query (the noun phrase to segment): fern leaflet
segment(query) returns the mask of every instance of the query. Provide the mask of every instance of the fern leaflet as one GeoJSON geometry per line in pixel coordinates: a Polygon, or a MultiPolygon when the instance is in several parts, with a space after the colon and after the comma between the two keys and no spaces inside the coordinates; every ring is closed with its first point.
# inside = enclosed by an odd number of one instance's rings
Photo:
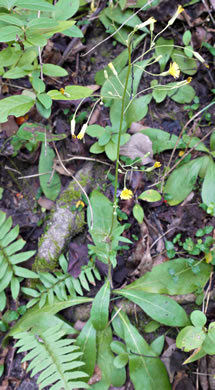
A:
{"type": "Polygon", "coordinates": [[[27,288],[23,287],[22,291],[33,298],[28,302],[27,307],[28,308],[38,303],[41,309],[47,302],[52,305],[54,302],[56,296],[60,301],[67,300],[69,294],[71,296],[76,296],[76,293],[83,296],[83,289],[89,291],[90,289],[89,283],[95,285],[96,283],[96,279],[100,280],[101,279],[100,275],[98,271],[94,266],[88,265],[83,268],[80,274],[78,279],[77,279],[70,275],[67,271],[68,263],[64,255],[61,255],[59,259],[59,263],[61,267],[62,271],[55,271],[54,275],[49,272],[39,272],[38,277],[40,281],[36,284],[35,289],[31,288],[27,288]]]}
{"type": "Polygon", "coordinates": [[[40,386],[41,390],[45,387],[51,385],[50,390],[71,390],[75,388],[90,388],[85,382],[82,382],[81,378],[89,377],[85,372],[78,370],[78,369],[85,364],[77,359],[83,354],[80,351],[78,346],[74,345],[75,340],[65,338],[65,331],[61,330],[58,325],[38,334],[35,327],[27,332],[21,332],[14,337],[20,340],[14,346],[19,348],[18,352],[28,352],[22,361],[23,362],[32,360],[27,369],[27,372],[31,371],[31,377],[39,373],[40,373],[37,382],[40,386]]]}
{"type": "Polygon", "coordinates": [[[30,251],[17,253],[24,247],[25,243],[24,239],[17,239],[19,232],[19,226],[17,225],[12,230],[12,217],[6,218],[6,214],[0,210],[0,311],[4,310],[6,303],[6,296],[4,290],[10,285],[12,297],[15,301],[20,291],[20,282],[21,278],[38,278],[37,274],[27,269],[21,267],[16,265],[27,260],[35,254],[35,251],[30,251]]]}

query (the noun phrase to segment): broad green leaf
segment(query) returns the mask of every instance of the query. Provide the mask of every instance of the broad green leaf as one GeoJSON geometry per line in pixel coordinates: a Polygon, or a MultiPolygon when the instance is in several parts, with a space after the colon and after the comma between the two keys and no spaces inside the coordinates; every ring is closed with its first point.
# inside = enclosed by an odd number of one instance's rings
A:
{"type": "Polygon", "coordinates": [[[7,10],[11,10],[12,6],[13,7],[17,0],[0,0],[0,6],[9,9],[7,10]]]}
{"type": "Polygon", "coordinates": [[[214,355],[215,353],[215,331],[214,322],[211,322],[208,329],[208,333],[207,333],[204,341],[202,347],[205,352],[210,355],[214,355]]]}
{"type": "Polygon", "coordinates": [[[4,291],[0,292],[0,309],[1,313],[5,308],[6,304],[6,296],[4,291]]]}
{"type": "Polygon", "coordinates": [[[81,30],[75,25],[74,25],[70,27],[65,30],[62,31],[62,34],[66,35],[66,36],[78,38],[83,38],[84,36],[81,30]]]}
{"type": "Polygon", "coordinates": [[[53,13],[54,19],[61,20],[66,20],[70,18],[77,12],[79,8],[80,2],[79,0],[60,0],[55,4],[53,13]]]}
{"type": "Polygon", "coordinates": [[[135,204],[135,206],[133,208],[133,215],[136,220],[141,224],[142,224],[144,217],[144,211],[142,207],[141,208],[140,204],[135,204]]]}
{"type": "MultiPolygon", "coordinates": [[[[170,135],[169,133],[159,129],[153,128],[149,128],[147,129],[141,130],[141,134],[142,133],[148,136],[152,142],[153,152],[153,154],[158,154],[165,150],[169,150],[173,149],[178,139],[178,137],[174,135],[170,135]]],[[[185,148],[185,146],[184,142],[180,141],[179,141],[177,145],[177,148],[185,148]]]]}
{"type": "MultiPolygon", "coordinates": [[[[93,299],[85,297],[80,297],[70,298],[64,301],[60,301],[55,298],[54,304],[47,303],[40,309],[38,304],[31,308],[27,310],[21,318],[9,332],[7,338],[15,335],[19,333],[35,326],[35,322],[39,326],[40,320],[44,320],[42,316],[47,314],[52,316],[60,311],[72,306],[79,305],[85,303],[92,303],[93,299]]],[[[47,321],[45,326],[48,327],[47,321]]],[[[50,327],[52,324],[50,321],[50,327]]]]}
{"type": "Polygon", "coordinates": [[[0,21],[2,21],[11,25],[19,26],[20,27],[24,26],[24,22],[20,19],[12,15],[6,14],[0,14],[0,21]]]}
{"type": "Polygon", "coordinates": [[[138,198],[145,201],[150,202],[156,202],[160,200],[161,200],[161,196],[159,192],[155,190],[148,190],[144,191],[144,192],[140,194],[138,198]]]}
{"type": "Polygon", "coordinates": [[[188,46],[187,45],[184,49],[184,51],[185,55],[189,58],[192,58],[193,56],[193,49],[191,45],[188,46]]]}
{"type": "Polygon", "coordinates": [[[17,66],[16,68],[15,66],[15,68],[8,71],[4,73],[3,78],[14,79],[16,79],[24,77],[28,75],[31,71],[28,71],[21,68],[17,66]]]}
{"type": "MultiPolygon", "coordinates": [[[[111,350],[110,345],[112,341],[112,333],[111,328],[109,325],[105,330],[97,332],[97,351],[98,349],[97,356],[98,354],[97,361],[98,366],[100,369],[102,374],[102,378],[100,383],[103,387],[98,387],[102,390],[107,385],[110,386],[110,385],[114,386],[119,387],[123,385],[126,379],[126,375],[125,368],[116,368],[114,365],[114,360],[115,356],[111,350]]],[[[94,388],[97,389],[97,387],[94,388]]]]}
{"type": "MultiPolygon", "coordinates": [[[[97,190],[95,190],[91,193],[90,200],[93,210],[93,229],[90,229],[90,233],[92,237],[95,244],[99,244],[106,239],[109,235],[110,229],[112,222],[112,204],[109,199],[97,190]]],[[[87,212],[88,220],[88,226],[92,225],[91,224],[91,216],[89,208],[87,212]]],[[[114,221],[114,228],[117,224],[116,218],[114,221]]]]}
{"type": "Polygon", "coordinates": [[[9,284],[13,275],[13,271],[12,270],[8,268],[6,273],[5,276],[2,272],[2,276],[1,274],[2,279],[0,279],[0,293],[4,291],[5,289],[9,284]]]}
{"type": "Polygon", "coordinates": [[[47,109],[48,108],[44,107],[45,106],[41,104],[40,101],[36,100],[36,106],[37,110],[41,116],[47,119],[50,117],[51,113],[51,107],[47,109]]]}
{"type": "Polygon", "coordinates": [[[111,161],[115,161],[117,158],[117,146],[112,140],[106,144],[104,148],[105,148],[105,152],[108,157],[111,161]]]}
{"type": "Polygon", "coordinates": [[[198,137],[185,135],[183,136],[183,140],[188,147],[190,148],[195,147],[195,150],[202,151],[208,153],[210,152],[208,148],[207,148],[203,142],[200,142],[200,139],[198,137]],[[198,146],[194,146],[197,145],[198,143],[198,146]]]}
{"type": "Polygon", "coordinates": [[[2,240],[10,230],[12,226],[12,220],[11,215],[10,217],[6,219],[6,220],[2,226],[0,226],[0,240],[2,240]]]}
{"type": "Polygon", "coordinates": [[[151,82],[151,86],[153,87],[152,94],[152,96],[155,100],[158,103],[162,102],[166,97],[167,96],[168,88],[164,85],[159,85],[156,79],[151,82]]]}
{"type": "Polygon", "coordinates": [[[50,108],[52,104],[52,100],[49,95],[45,94],[47,93],[41,93],[43,94],[39,94],[38,93],[37,98],[43,106],[47,109],[49,109],[50,108]]]}
{"type": "Polygon", "coordinates": [[[36,77],[32,79],[32,85],[35,91],[40,94],[44,92],[46,87],[45,84],[40,78],[36,77]]]}
{"type": "Polygon", "coordinates": [[[180,70],[184,73],[192,76],[193,75],[197,72],[197,62],[193,58],[189,58],[184,54],[183,50],[179,49],[174,49],[171,55],[172,60],[176,62],[179,66],[180,70]]]}
{"type": "Polygon", "coordinates": [[[179,258],[158,265],[154,267],[151,272],[148,272],[134,282],[123,289],[129,291],[130,289],[138,291],[144,291],[154,293],[166,294],[171,295],[180,295],[189,294],[195,292],[200,289],[203,289],[209,278],[210,277],[211,267],[209,264],[202,263],[198,264],[200,272],[194,274],[189,264],[189,260],[184,258],[179,258]]]}
{"type": "MultiPolygon", "coordinates": [[[[25,245],[25,241],[22,239],[18,239],[20,240],[16,240],[16,241],[5,248],[4,251],[10,258],[10,263],[15,264],[13,261],[14,257],[15,256],[11,256],[12,255],[17,252],[21,250],[24,246],[25,245]]],[[[22,258],[23,254],[22,255],[18,254],[19,255],[14,255],[17,256],[18,258],[22,258]]],[[[20,259],[20,261],[18,262],[25,261],[20,259]]],[[[34,255],[34,253],[36,252],[32,251],[34,255]]],[[[29,252],[24,252],[27,253],[29,252]]],[[[30,254],[29,257],[30,259],[30,254]]]]}
{"type": "Polygon", "coordinates": [[[171,99],[178,103],[184,104],[185,103],[190,103],[193,99],[196,93],[193,87],[189,85],[186,85],[174,90],[176,91],[175,92],[174,94],[171,94],[171,99]]]}
{"type": "Polygon", "coordinates": [[[158,356],[160,355],[163,349],[164,345],[165,339],[164,335],[160,335],[162,336],[159,336],[155,339],[153,341],[150,346],[156,354],[158,356]]]}
{"type": "Polygon", "coordinates": [[[7,26],[5,27],[0,28],[0,42],[5,42],[16,41],[16,36],[19,36],[19,38],[23,36],[23,30],[16,26],[7,26]]]}
{"type": "Polygon", "coordinates": [[[55,172],[54,173],[52,172],[55,155],[54,151],[49,146],[44,144],[46,143],[42,143],[40,157],[39,161],[40,185],[46,197],[51,200],[55,200],[59,194],[59,193],[61,189],[61,183],[59,175],[55,172]]]}
{"type": "Polygon", "coordinates": [[[86,132],[89,136],[99,138],[105,133],[105,128],[98,125],[89,125],[87,128],[86,132]]]}
{"type": "Polygon", "coordinates": [[[16,95],[0,100],[0,123],[6,122],[9,115],[13,115],[17,117],[25,115],[35,103],[35,100],[31,97],[23,95],[16,95]]]}
{"type": "Polygon", "coordinates": [[[207,320],[207,318],[204,313],[199,310],[195,310],[191,313],[190,317],[192,324],[197,327],[202,327],[206,324],[207,320]]]}
{"type": "Polygon", "coordinates": [[[189,31],[191,30],[187,30],[183,35],[183,37],[182,37],[184,45],[186,46],[190,43],[192,36],[191,32],[189,31]]]}
{"type": "MultiPolygon", "coordinates": [[[[27,260],[31,258],[31,257],[35,255],[36,251],[28,251],[24,252],[10,256],[10,263],[14,265],[27,260]]],[[[11,254],[19,250],[24,246],[25,242],[25,241],[21,239],[10,245],[9,248],[12,247],[12,248],[7,251],[12,253],[11,254]],[[16,247],[15,244],[18,243],[18,244],[16,247]]]]}
{"type": "Polygon", "coordinates": [[[215,165],[214,161],[210,158],[210,160],[208,164],[206,174],[203,182],[201,194],[203,202],[207,205],[208,205],[208,207],[211,202],[215,202],[215,179],[214,181],[215,175],[215,165]]]}
{"type": "Polygon", "coordinates": [[[197,348],[201,347],[202,344],[206,336],[204,331],[199,327],[189,326],[186,327],[180,331],[176,339],[176,344],[177,348],[183,349],[186,352],[190,351],[197,348]]]}
{"type": "Polygon", "coordinates": [[[104,330],[107,325],[108,321],[109,313],[110,293],[110,284],[109,280],[106,280],[105,284],[102,286],[96,295],[94,299],[91,311],[90,317],[92,324],[96,330],[100,330],[98,331],[104,330]]]}
{"type": "MultiPolygon", "coordinates": [[[[38,277],[38,275],[34,272],[30,270],[26,269],[25,268],[14,265],[13,268],[15,275],[18,276],[26,278],[32,278],[37,279],[38,277]]],[[[25,252],[24,253],[25,255],[25,252]]]]}
{"type": "Polygon", "coordinates": [[[54,9],[53,5],[52,5],[46,1],[42,0],[31,0],[29,3],[29,0],[16,0],[16,4],[15,5],[20,8],[24,8],[32,10],[36,10],[36,11],[40,10],[41,11],[45,11],[50,12],[48,11],[53,11],[54,9]]]}
{"type": "Polygon", "coordinates": [[[76,344],[80,347],[80,351],[84,354],[79,358],[85,363],[84,370],[89,376],[90,377],[92,376],[95,368],[96,360],[96,331],[93,326],[90,320],[88,320],[86,324],[84,326],[76,340],[76,344]]]}
{"type": "Polygon", "coordinates": [[[104,152],[105,151],[105,147],[104,146],[100,146],[98,142],[95,142],[90,148],[90,153],[95,154],[99,154],[104,152]]]}
{"type": "Polygon", "coordinates": [[[116,354],[121,354],[126,352],[126,348],[125,344],[121,343],[123,342],[117,341],[112,341],[110,346],[112,351],[116,354]]]}
{"type": "Polygon", "coordinates": [[[164,365],[160,359],[156,358],[144,357],[143,355],[151,356],[155,357],[156,355],[153,350],[146,342],[133,325],[131,325],[126,315],[122,311],[118,314],[123,325],[124,333],[123,339],[125,340],[128,352],[129,352],[129,374],[132,381],[136,390],[153,390],[157,389],[162,390],[170,390],[171,388],[169,381],[168,375],[164,365]]]}
{"type": "Polygon", "coordinates": [[[125,352],[120,354],[114,359],[114,366],[117,368],[121,368],[126,366],[128,362],[128,354],[129,353],[125,352]]]}
{"type": "Polygon", "coordinates": [[[115,290],[114,292],[125,297],[139,306],[153,319],[163,324],[170,326],[186,326],[189,322],[186,313],[182,307],[169,297],[160,294],[148,293],[143,291],[139,291],[136,289],[131,289],[127,290],[123,289],[121,290],[115,290]]]}
{"type": "Polygon", "coordinates": [[[43,73],[48,76],[55,77],[63,77],[68,75],[68,72],[63,68],[59,66],[53,64],[49,64],[45,63],[47,64],[43,64],[43,73]]]}
{"type": "Polygon", "coordinates": [[[17,50],[16,48],[12,47],[7,47],[7,48],[2,50],[0,53],[0,61],[1,65],[5,67],[10,66],[18,62],[19,59],[22,54],[21,50],[17,50]]]}
{"type": "Polygon", "coordinates": [[[26,65],[27,66],[33,63],[33,61],[37,58],[38,54],[38,50],[34,48],[29,48],[23,53],[16,66],[23,67],[24,70],[26,65]]]}
{"type": "Polygon", "coordinates": [[[167,201],[171,206],[176,205],[183,201],[191,192],[196,182],[199,171],[201,167],[202,162],[202,158],[198,158],[189,162],[174,170],[169,177],[166,183],[164,188],[164,192],[171,195],[172,199],[167,201]]]}
{"type": "Polygon", "coordinates": [[[77,100],[85,98],[89,96],[93,93],[93,90],[87,87],[79,86],[67,86],[66,85],[64,94],[57,90],[52,90],[48,92],[48,94],[52,99],[53,100],[77,100]]]}
{"type": "Polygon", "coordinates": [[[7,235],[1,240],[1,247],[6,247],[12,242],[16,239],[19,233],[19,225],[16,225],[13,229],[9,231],[7,235]]]}
{"type": "Polygon", "coordinates": [[[135,98],[132,103],[131,103],[126,111],[125,118],[126,118],[127,126],[130,127],[131,123],[134,122],[139,121],[145,117],[148,111],[148,105],[150,102],[152,98],[152,96],[150,93],[139,98],[135,98]]]}
{"type": "Polygon", "coordinates": [[[167,63],[169,60],[171,55],[174,48],[174,40],[172,39],[169,40],[161,37],[156,40],[155,49],[155,51],[156,57],[161,56],[163,57],[159,60],[160,67],[160,71],[163,72],[167,63]]]}

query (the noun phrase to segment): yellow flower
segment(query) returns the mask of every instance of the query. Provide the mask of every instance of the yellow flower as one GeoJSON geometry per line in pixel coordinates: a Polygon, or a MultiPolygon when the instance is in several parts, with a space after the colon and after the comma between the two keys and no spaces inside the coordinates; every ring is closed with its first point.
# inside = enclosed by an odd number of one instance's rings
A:
{"type": "Polygon", "coordinates": [[[77,200],[76,207],[77,208],[80,206],[84,207],[85,205],[83,201],[79,200],[78,202],[77,200]]]}
{"type": "Polygon", "coordinates": [[[157,160],[154,164],[154,168],[158,168],[161,167],[162,164],[158,161],[157,160]]]}
{"type": "Polygon", "coordinates": [[[60,88],[60,92],[63,96],[65,92],[64,88],[60,88]]]}
{"type": "Polygon", "coordinates": [[[108,65],[108,66],[113,73],[117,78],[118,74],[112,62],[111,61],[108,65]]]}
{"type": "Polygon", "coordinates": [[[179,14],[183,12],[184,10],[184,8],[180,5],[179,5],[177,10],[177,14],[179,14]]]}
{"type": "Polygon", "coordinates": [[[184,155],[185,151],[181,150],[180,150],[178,154],[180,158],[181,157],[184,155]]]}
{"type": "Polygon", "coordinates": [[[188,77],[186,81],[187,81],[188,85],[192,80],[192,77],[188,77]]]}
{"type": "Polygon", "coordinates": [[[180,70],[178,64],[175,62],[171,63],[170,66],[169,71],[168,71],[170,75],[172,75],[175,79],[179,78],[180,72],[180,70]]]}
{"type": "Polygon", "coordinates": [[[121,199],[124,200],[128,200],[132,199],[133,195],[133,192],[125,187],[124,188],[121,193],[120,196],[121,199]]]}
{"type": "Polygon", "coordinates": [[[204,66],[209,69],[211,67],[206,63],[204,63],[204,66]]]}
{"type": "Polygon", "coordinates": [[[86,122],[82,127],[78,135],[77,134],[77,138],[81,140],[81,138],[82,140],[84,136],[87,128],[88,126],[88,125],[86,122]]]}

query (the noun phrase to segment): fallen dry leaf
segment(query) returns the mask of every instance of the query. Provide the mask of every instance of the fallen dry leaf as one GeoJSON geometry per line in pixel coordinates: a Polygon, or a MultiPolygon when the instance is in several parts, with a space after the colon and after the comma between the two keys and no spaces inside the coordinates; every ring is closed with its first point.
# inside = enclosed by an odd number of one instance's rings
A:
{"type": "Polygon", "coordinates": [[[140,158],[143,165],[147,164],[153,161],[153,158],[152,143],[148,136],[145,135],[141,133],[137,133],[132,135],[128,142],[120,147],[120,154],[127,157],[131,158],[133,160],[137,158],[140,158]],[[145,157],[146,153],[149,153],[149,157],[145,157]]]}

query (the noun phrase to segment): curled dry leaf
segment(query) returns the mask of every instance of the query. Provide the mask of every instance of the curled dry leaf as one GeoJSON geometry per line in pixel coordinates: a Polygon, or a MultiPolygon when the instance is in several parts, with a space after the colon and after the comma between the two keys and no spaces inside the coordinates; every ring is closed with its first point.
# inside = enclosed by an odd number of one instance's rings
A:
{"type": "Polygon", "coordinates": [[[133,160],[137,158],[140,158],[143,165],[147,164],[153,161],[152,143],[148,136],[145,135],[141,133],[137,133],[132,135],[128,142],[120,147],[120,154],[127,157],[131,158],[133,160]],[[148,153],[150,154],[146,157],[144,156],[148,153]]]}

